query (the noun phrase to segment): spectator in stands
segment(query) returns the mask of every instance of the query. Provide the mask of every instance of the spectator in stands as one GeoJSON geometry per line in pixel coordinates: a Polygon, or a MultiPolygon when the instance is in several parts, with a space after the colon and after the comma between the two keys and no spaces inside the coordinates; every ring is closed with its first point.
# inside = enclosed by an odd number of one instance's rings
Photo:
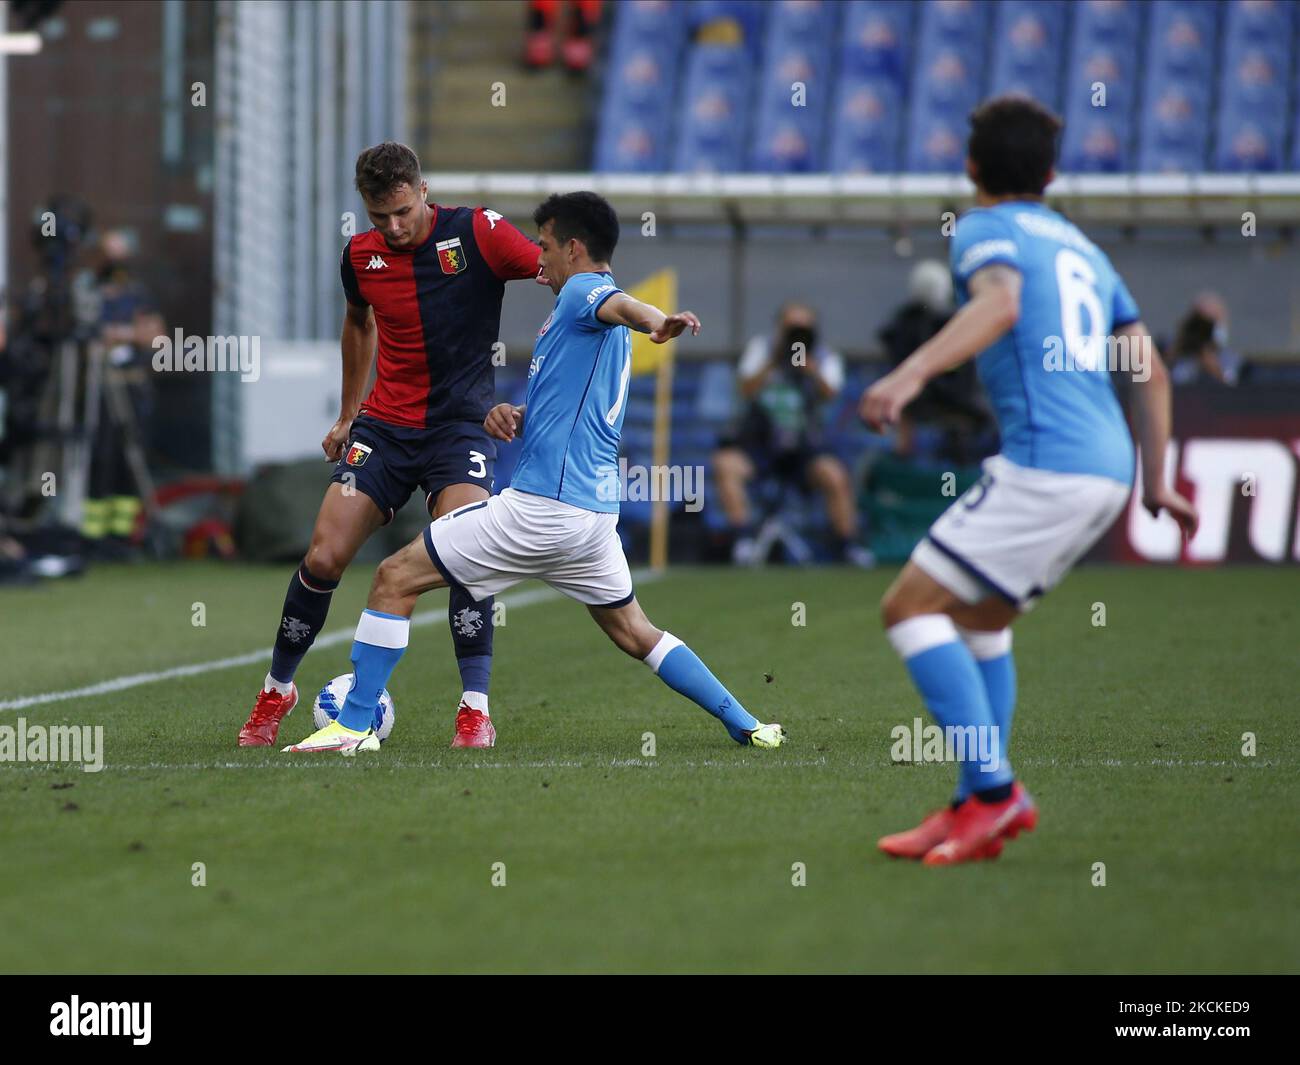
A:
{"type": "Polygon", "coordinates": [[[821,415],[826,403],[839,395],[845,379],[842,357],[819,341],[816,311],[793,301],[780,308],[773,336],[756,336],[747,344],[738,367],[738,386],[745,405],[739,424],[724,437],[713,457],[714,478],[723,511],[734,536],[733,560],[741,565],[764,561],[754,556],[756,527],[747,487],[755,477],[773,478],[780,482],[822,494],[834,537],[836,556],[847,563],[866,567],[875,563],[872,554],[858,542],[859,524],[850,477],[843,463],[826,448],[821,437],[821,415]]]}
{"type": "MultiPolygon", "coordinates": [[[[955,369],[932,380],[899,420],[894,441],[895,452],[904,458],[915,455],[915,429],[918,424],[936,424],[947,430],[943,456],[963,465],[975,461],[974,447],[976,435],[988,426],[989,414],[972,360],[955,369]]],[[[914,266],[909,276],[909,300],[899,307],[877,334],[886,352],[891,368],[896,367],[942,328],[953,314],[953,291],[950,271],[947,265],[937,260],[923,260],[914,266]]]]}
{"type": "Polygon", "coordinates": [[[1229,314],[1225,301],[1216,293],[1207,291],[1198,296],[1187,314],[1180,323],[1171,350],[1172,361],[1171,379],[1177,386],[1203,381],[1212,381],[1233,386],[1239,382],[1242,366],[1241,356],[1229,348],[1229,314]]]}
{"type": "MultiPolygon", "coordinates": [[[[566,67],[576,74],[589,69],[593,56],[593,35],[600,21],[602,0],[572,0],[568,5],[568,16],[563,25],[564,38],[561,47],[561,56],[566,67]]],[[[563,0],[529,0],[524,55],[525,65],[535,69],[549,67],[555,60],[555,30],[562,17],[563,0]]]]}

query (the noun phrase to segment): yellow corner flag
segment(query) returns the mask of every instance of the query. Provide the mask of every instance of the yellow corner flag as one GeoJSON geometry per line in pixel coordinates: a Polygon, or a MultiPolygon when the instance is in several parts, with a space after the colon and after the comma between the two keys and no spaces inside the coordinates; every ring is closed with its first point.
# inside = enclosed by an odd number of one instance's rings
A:
{"type": "MultiPolygon", "coordinates": [[[[629,296],[658,308],[666,314],[674,314],[677,309],[677,275],[674,269],[664,269],[651,275],[640,283],[626,290],[629,296]]],[[[632,374],[637,375],[655,372],[665,360],[670,358],[674,340],[661,345],[653,343],[647,334],[633,332],[632,337],[632,374]]]]}
{"type": "MultiPolygon", "coordinates": [[[[632,332],[632,375],[656,373],[653,455],[653,465],[662,470],[669,465],[672,416],[673,339],[664,344],[654,344],[646,333],[632,332]]],[[[674,269],[663,269],[626,291],[633,298],[652,305],[669,315],[677,311],[677,275],[674,269]]],[[[653,569],[662,570],[667,566],[668,548],[669,505],[667,500],[657,498],[652,504],[650,547],[650,562],[653,569]]]]}

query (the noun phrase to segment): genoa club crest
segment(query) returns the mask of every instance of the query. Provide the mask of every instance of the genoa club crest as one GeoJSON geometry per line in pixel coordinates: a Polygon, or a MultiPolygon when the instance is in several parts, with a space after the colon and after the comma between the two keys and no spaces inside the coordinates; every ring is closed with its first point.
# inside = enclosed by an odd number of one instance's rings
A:
{"type": "Polygon", "coordinates": [[[453,275],[462,272],[466,267],[466,257],[459,237],[437,242],[436,247],[441,267],[443,273],[453,275]]]}
{"type": "Polygon", "coordinates": [[[364,465],[373,448],[360,443],[353,443],[348,450],[346,457],[346,463],[351,466],[359,467],[364,465]]]}

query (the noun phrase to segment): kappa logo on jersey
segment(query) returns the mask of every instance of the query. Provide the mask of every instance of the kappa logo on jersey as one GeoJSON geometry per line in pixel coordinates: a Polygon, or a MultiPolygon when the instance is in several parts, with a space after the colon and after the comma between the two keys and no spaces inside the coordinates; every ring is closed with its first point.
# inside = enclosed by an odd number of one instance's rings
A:
{"type": "Polygon", "coordinates": [[[387,264],[381,256],[375,255],[370,259],[366,269],[371,270],[382,269],[387,268],[387,264]]]}
{"type": "Polygon", "coordinates": [[[443,273],[452,275],[460,273],[466,268],[467,264],[460,238],[456,237],[448,240],[440,241],[435,245],[443,273]]]}
{"type": "Polygon", "coordinates": [[[364,465],[373,449],[370,447],[360,443],[353,443],[349,449],[346,458],[346,464],[357,467],[364,465]]]}
{"type": "Polygon", "coordinates": [[[483,216],[489,221],[490,229],[495,229],[496,222],[503,220],[503,216],[495,211],[485,209],[483,212],[483,216]]]}

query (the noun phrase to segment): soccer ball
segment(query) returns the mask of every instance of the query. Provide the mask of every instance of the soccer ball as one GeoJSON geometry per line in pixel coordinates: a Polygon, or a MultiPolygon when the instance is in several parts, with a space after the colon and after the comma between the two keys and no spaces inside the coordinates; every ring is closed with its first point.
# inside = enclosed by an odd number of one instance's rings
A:
{"type": "MultiPolygon", "coordinates": [[[[350,673],[336,677],[320,690],[314,701],[313,714],[315,727],[320,730],[337,718],[353,685],[354,675],[350,673]]],[[[394,703],[389,692],[385,688],[374,711],[372,726],[377,738],[382,742],[386,740],[391,732],[395,721],[394,703]]]]}

